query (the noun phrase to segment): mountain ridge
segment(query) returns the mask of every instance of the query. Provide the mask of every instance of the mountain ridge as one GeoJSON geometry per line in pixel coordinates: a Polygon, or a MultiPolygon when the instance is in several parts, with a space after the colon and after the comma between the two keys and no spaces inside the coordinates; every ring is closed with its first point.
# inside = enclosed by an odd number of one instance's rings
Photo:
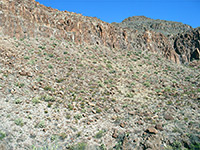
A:
{"type": "Polygon", "coordinates": [[[157,32],[159,32],[165,35],[166,36],[170,36],[170,34],[175,35],[179,33],[185,32],[186,31],[194,29],[190,26],[186,24],[180,23],[182,22],[169,21],[157,19],[153,19],[143,16],[132,16],[134,17],[129,17],[123,20],[120,24],[122,27],[126,27],[131,28],[137,30],[142,30],[143,27],[143,31],[147,30],[151,30],[157,32]],[[168,30],[165,32],[163,31],[168,30]],[[170,31],[171,30],[173,31],[170,31]]]}
{"type": "MultiPolygon", "coordinates": [[[[0,15],[2,21],[0,25],[1,27],[1,32],[12,37],[23,38],[42,36],[45,37],[54,37],[58,39],[62,39],[74,42],[78,44],[86,43],[92,45],[97,45],[101,44],[107,46],[111,48],[124,49],[128,48],[131,49],[145,49],[156,52],[161,53],[165,57],[177,63],[189,62],[193,59],[199,59],[199,50],[190,50],[194,48],[190,48],[184,47],[187,49],[184,51],[189,51],[190,56],[186,53],[183,54],[187,56],[182,56],[182,53],[177,53],[174,46],[174,39],[178,37],[174,36],[169,38],[159,32],[154,31],[147,28],[141,31],[134,27],[134,31],[127,29],[127,25],[123,25],[123,23],[127,22],[128,18],[123,21],[120,25],[115,25],[104,22],[99,19],[95,18],[82,16],[81,14],[72,13],[65,11],[59,11],[55,9],[42,5],[37,2],[33,0],[29,1],[24,0],[14,1],[10,1],[2,0],[0,7],[2,11],[0,15]],[[150,39],[152,38],[146,36],[150,33],[153,35],[154,39],[150,39]],[[182,57],[188,57],[183,61],[182,57]],[[167,43],[165,44],[158,44],[160,43],[167,43]],[[142,40],[138,40],[139,37],[142,40]]],[[[155,28],[160,27],[160,25],[155,25],[155,28]]],[[[200,39],[198,36],[197,41],[200,39]]]]}

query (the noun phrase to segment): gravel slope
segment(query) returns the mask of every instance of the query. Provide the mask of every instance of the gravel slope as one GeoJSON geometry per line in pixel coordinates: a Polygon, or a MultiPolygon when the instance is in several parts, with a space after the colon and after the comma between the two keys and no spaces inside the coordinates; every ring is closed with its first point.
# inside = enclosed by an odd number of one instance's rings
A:
{"type": "Polygon", "coordinates": [[[74,45],[74,43],[52,39],[24,39],[18,40],[5,37],[0,37],[0,135],[0,149],[12,150],[47,149],[125,149],[159,149],[200,149],[200,134],[199,125],[200,117],[199,113],[200,87],[199,68],[197,65],[193,67],[175,64],[161,57],[157,54],[135,50],[129,51],[124,50],[122,51],[99,46],[79,45],[74,45]]]}

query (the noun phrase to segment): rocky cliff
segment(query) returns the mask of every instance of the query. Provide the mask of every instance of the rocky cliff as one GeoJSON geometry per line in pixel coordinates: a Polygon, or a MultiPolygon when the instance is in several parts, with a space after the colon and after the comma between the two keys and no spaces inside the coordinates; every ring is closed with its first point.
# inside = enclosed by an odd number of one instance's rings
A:
{"type": "Polygon", "coordinates": [[[189,62],[195,59],[199,60],[200,58],[200,28],[195,29],[191,30],[190,30],[186,32],[181,33],[176,36],[174,42],[174,48],[177,54],[179,54],[182,63],[183,62],[189,62]]]}
{"type": "Polygon", "coordinates": [[[44,37],[55,38],[73,42],[79,44],[102,45],[112,48],[121,49],[139,49],[157,52],[176,63],[184,62],[188,62],[194,59],[199,59],[199,45],[193,43],[198,43],[199,37],[199,29],[193,30],[190,26],[172,22],[154,20],[144,17],[134,17],[126,19],[120,24],[115,23],[111,24],[102,21],[96,18],[88,17],[78,14],[65,11],[60,11],[44,6],[33,0],[1,0],[0,3],[0,33],[3,35],[8,35],[11,37],[15,37],[19,39],[33,37],[35,38],[40,37],[44,37]],[[191,31],[186,33],[191,35],[195,40],[187,40],[187,44],[178,44],[180,40],[186,40],[178,34],[186,31],[191,31]]]}
{"type": "MultiPolygon", "coordinates": [[[[128,18],[124,20],[120,23],[112,23],[113,25],[131,30],[137,31],[140,34],[146,33],[150,31],[154,34],[151,35],[160,35],[160,37],[157,36],[154,40],[154,42],[156,38],[156,42],[154,48],[154,50],[156,45],[158,50],[159,51],[164,52],[164,55],[168,58],[176,62],[180,61],[181,63],[189,62],[195,59],[199,60],[200,52],[199,53],[200,43],[200,28],[193,29],[191,26],[177,22],[168,21],[162,20],[156,19],[158,20],[151,19],[144,16],[134,16],[128,18]],[[161,46],[157,43],[160,38],[164,42],[161,46]],[[170,52],[174,53],[174,49],[176,53],[175,56],[176,59],[174,59],[173,55],[170,54],[170,52]],[[176,60],[177,58],[178,56],[178,61],[176,60]]],[[[152,42],[149,42],[150,45],[152,45],[152,42]]]]}
{"type": "Polygon", "coordinates": [[[97,18],[93,18],[82,16],[83,15],[67,12],[68,11],[63,12],[50,8],[44,6],[38,3],[33,0],[15,0],[13,1],[1,0],[0,8],[1,8],[0,18],[1,20],[1,32],[12,37],[21,38],[35,37],[36,39],[38,36],[47,37],[51,37],[59,39],[63,39],[69,41],[81,44],[83,43],[94,44],[103,44],[111,47],[120,48],[123,46],[127,47],[127,42],[125,39],[127,35],[124,32],[123,28],[118,28],[110,24],[103,22],[97,18]]]}

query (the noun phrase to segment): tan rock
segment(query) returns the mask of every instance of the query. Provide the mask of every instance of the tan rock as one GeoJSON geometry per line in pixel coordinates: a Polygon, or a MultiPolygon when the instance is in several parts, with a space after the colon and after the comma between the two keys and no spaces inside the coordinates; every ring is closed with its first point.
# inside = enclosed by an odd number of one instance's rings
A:
{"type": "Polygon", "coordinates": [[[0,79],[3,80],[3,76],[4,75],[0,74],[0,79]]]}
{"type": "Polygon", "coordinates": [[[164,117],[165,120],[173,120],[174,119],[171,115],[167,114],[165,114],[164,117]]]}
{"type": "Polygon", "coordinates": [[[23,70],[22,69],[19,73],[20,75],[24,76],[28,75],[26,74],[28,73],[23,70]]]}
{"type": "Polygon", "coordinates": [[[126,125],[122,122],[121,124],[120,122],[120,127],[124,128],[125,126],[126,125]]]}
{"type": "Polygon", "coordinates": [[[153,134],[157,134],[158,132],[155,128],[151,127],[149,127],[146,131],[149,133],[153,134]]]}
{"type": "Polygon", "coordinates": [[[118,113],[119,112],[121,111],[117,108],[114,108],[114,112],[118,113]]]}
{"type": "Polygon", "coordinates": [[[93,107],[95,107],[95,104],[90,102],[88,102],[89,105],[93,107]]]}
{"type": "Polygon", "coordinates": [[[114,131],[112,135],[113,138],[117,138],[118,137],[118,133],[116,129],[114,129],[114,131]]]}
{"type": "Polygon", "coordinates": [[[134,111],[130,111],[129,113],[128,111],[128,114],[133,115],[135,115],[135,112],[134,111]]]}
{"type": "Polygon", "coordinates": [[[161,123],[157,123],[155,127],[157,130],[163,131],[163,128],[161,123]]]}

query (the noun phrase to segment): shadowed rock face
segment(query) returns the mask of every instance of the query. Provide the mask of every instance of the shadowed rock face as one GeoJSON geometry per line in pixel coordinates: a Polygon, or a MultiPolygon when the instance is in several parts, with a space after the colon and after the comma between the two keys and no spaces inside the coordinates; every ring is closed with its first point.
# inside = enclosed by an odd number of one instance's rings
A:
{"type": "MultiPolygon", "coordinates": [[[[161,25],[155,25],[155,23],[148,28],[144,30],[138,30],[133,26],[135,28],[128,28],[125,23],[125,22],[129,21],[128,25],[135,21],[134,19],[127,19],[123,21],[121,25],[106,23],[96,18],[81,16],[83,15],[65,11],[63,12],[44,6],[33,0],[1,0],[0,5],[0,21],[0,33],[4,35],[8,35],[12,37],[20,38],[24,38],[35,37],[33,38],[42,37],[57,38],[57,39],[69,41],[79,44],[102,45],[107,46],[111,48],[122,49],[138,49],[151,51],[160,53],[166,57],[174,62],[178,63],[183,62],[187,62],[194,58],[197,59],[199,54],[199,48],[196,46],[198,49],[193,50],[193,46],[185,52],[182,52],[181,46],[175,46],[173,38],[177,43],[178,37],[168,37],[160,32],[150,30],[150,28],[159,28],[157,29],[174,28],[170,23],[166,23],[161,25]],[[184,55],[189,59],[183,59],[184,55]],[[168,24],[167,28],[165,24],[168,24]],[[192,50],[192,52],[187,52],[192,50]]],[[[176,25],[181,27],[181,31],[188,29],[192,30],[190,26],[184,25],[176,25]]],[[[145,23],[148,19],[154,22],[154,20],[143,17],[142,21],[145,23]]],[[[196,36],[196,31],[195,33],[191,32],[196,36]]],[[[188,39],[188,43],[192,42],[188,39]]],[[[196,40],[197,38],[193,39],[196,40]]]]}
{"type": "Polygon", "coordinates": [[[200,59],[200,28],[198,28],[196,29],[179,34],[175,39],[174,44],[174,48],[176,51],[180,56],[182,62],[189,62],[194,59],[200,59]]]}

